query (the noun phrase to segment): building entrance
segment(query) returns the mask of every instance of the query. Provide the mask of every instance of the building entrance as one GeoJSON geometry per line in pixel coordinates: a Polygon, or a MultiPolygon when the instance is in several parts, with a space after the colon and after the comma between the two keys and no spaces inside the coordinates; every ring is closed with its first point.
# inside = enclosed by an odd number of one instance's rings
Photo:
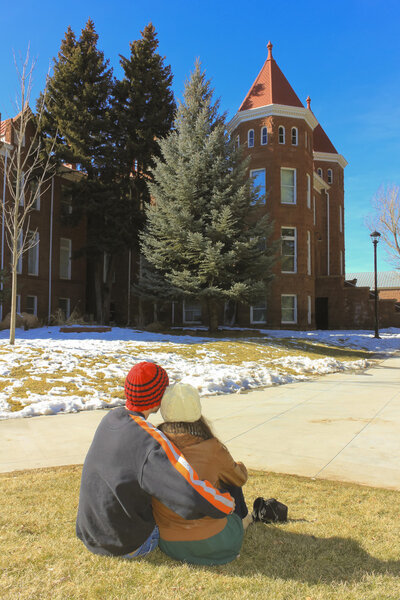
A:
{"type": "Polygon", "coordinates": [[[315,309],[316,329],[328,329],[329,320],[328,317],[328,297],[317,297],[315,300],[315,309]]]}

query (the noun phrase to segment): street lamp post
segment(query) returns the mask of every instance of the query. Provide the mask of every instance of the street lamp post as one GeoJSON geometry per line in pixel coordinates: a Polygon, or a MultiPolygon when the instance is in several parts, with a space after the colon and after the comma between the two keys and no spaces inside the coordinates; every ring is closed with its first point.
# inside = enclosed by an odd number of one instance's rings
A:
{"type": "Polygon", "coordinates": [[[375,306],[375,333],[374,337],[380,339],[379,332],[378,309],[378,297],[377,274],[377,245],[379,241],[380,234],[378,231],[374,231],[370,236],[372,240],[374,247],[374,272],[375,294],[374,302],[375,306]]]}

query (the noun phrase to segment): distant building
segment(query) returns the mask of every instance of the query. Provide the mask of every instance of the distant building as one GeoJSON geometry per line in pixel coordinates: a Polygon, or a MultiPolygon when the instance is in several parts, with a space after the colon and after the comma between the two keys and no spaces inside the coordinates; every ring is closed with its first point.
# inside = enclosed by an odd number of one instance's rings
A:
{"type": "MultiPolygon", "coordinates": [[[[394,299],[398,302],[400,302],[400,271],[377,272],[377,284],[379,296],[380,299],[394,299]]],[[[346,280],[353,282],[356,287],[367,287],[374,291],[375,287],[374,272],[361,272],[359,273],[346,273],[346,280]]]]}

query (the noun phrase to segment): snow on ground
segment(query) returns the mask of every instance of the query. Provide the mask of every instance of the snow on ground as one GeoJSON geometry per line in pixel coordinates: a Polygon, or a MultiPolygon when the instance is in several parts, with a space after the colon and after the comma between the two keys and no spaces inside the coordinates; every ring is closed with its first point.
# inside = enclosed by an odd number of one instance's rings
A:
{"type": "Polygon", "coordinates": [[[28,331],[17,330],[17,339],[14,347],[8,346],[8,331],[0,331],[0,418],[5,419],[110,407],[124,403],[123,382],[128,371],[138,361],[151,360],[161,364],[168,372],[171,384],[180,381],[194,385],[202,395],[232,393],[308,379],[313,375],[366,368],[369,364],[365,357],[351,360],[351,356],[324,356],[323,344],[340,348],[365,349],[382,357],[400,350],[400,329],[387,329],[382,331],[380,341],[367,331],[314,331],[308,332],[273,330],[260,330],[262,337],[247,337],[229,340],[205,337],[200,329],[197,335],[189,335],[183,330],[177,335],[168,335],[118,328],[106,333],[60,333],[59,327],[45,327],[28,331]]]}

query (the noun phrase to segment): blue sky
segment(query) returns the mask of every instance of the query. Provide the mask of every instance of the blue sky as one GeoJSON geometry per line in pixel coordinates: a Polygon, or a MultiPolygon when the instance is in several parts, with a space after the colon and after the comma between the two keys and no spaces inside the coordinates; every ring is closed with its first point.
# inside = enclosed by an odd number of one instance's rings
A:
{"type": "MultiPolygon", "coordinates": [[[[25,0],[12,3],[0,0],[2,51],[0,57],[0,110],[3,118],[12,116],[17,85],[12,51],[24,55],[29,41],[32,56],[37,59],[33,96],[43,87],[45,76],[68,25],[78,34],[89,16],[93,19],[99,36],[99,46],[110,60],[116,76],[121,76],[118,54],[129,55],[129,42],[140,37],[140,31],[152,20],[158,33],[161,51],[174,74],[174,91],[177,97],[181,96],[185,80],[198,56],[212,81],[217,95],[221,97],[221,106],[232,118],[266,58],[268,40],[272,40],[274,57],[302,102],[309,94],[312,100],[312,109],[337,149],[349,162],[345,172],[346,272],[373,271],[373,250],[365,220],[373,196],[382,184],[400,183],[400,50],[398,31],[400,16],[400,1],[392,0],[338,0],[334,3],[311,0],[304,2],[285,0],[275,3],[258,0],[247,3],[236,1],[185,0],[109,1],[104,0],[57,3],[46,0],[36,3],[25,0]]],[[[378,255],[378,270],[391,270],[384,248],[380,245],[378,255]]]]}

